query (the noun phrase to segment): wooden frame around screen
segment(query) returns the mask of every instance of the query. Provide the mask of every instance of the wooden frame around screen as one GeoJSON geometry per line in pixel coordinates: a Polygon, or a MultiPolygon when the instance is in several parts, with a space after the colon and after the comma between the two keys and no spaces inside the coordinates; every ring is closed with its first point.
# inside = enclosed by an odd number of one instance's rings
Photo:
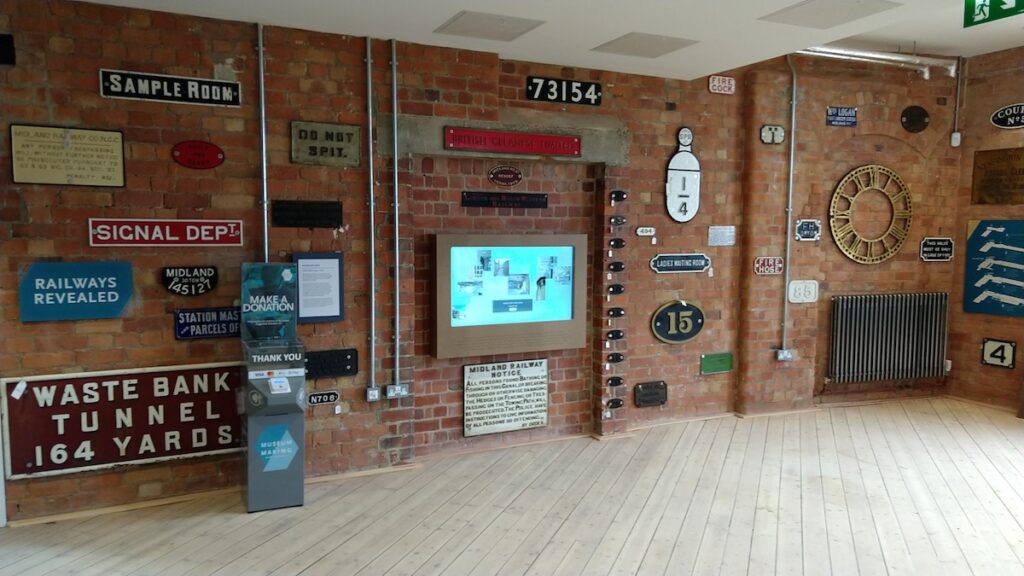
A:
{"type": "Polygon", "coordinates": [[[433,346],[433,355],[438,358],[451,358],[487,355],[574,349],[585,347],[587,326],[587,236],[538,234],[527,235],[467,234],[438,234],[435,238],[435,296],[433,346]],[[456,246],[472,247],[535,246],[571,246],[573,250],[573,307],[571,320],[482,326],[452,327],[449,317],[451,306],[451,248],[456,246]]]}

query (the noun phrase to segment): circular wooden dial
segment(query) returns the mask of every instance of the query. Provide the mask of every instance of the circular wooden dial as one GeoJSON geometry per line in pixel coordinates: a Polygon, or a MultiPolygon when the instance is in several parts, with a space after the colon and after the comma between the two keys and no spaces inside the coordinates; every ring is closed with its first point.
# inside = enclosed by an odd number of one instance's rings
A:
{"type": "Polygon", "coordinates": [[[829,218],[830,229],[838,247],[850,259],[863,264],[877,264],[888,260],[900,250],[910,232],[912,213],[912,206],[909,188],[895,171],[881,165],[865,165],[850,171],[837,185],[830,205],[829,218]],[[875,237],[868,237],[857,230],[855,223],[857,198],[863,199],[879,193],[888,200],[891,211],[890,221],[881,234],[875,237]]]}

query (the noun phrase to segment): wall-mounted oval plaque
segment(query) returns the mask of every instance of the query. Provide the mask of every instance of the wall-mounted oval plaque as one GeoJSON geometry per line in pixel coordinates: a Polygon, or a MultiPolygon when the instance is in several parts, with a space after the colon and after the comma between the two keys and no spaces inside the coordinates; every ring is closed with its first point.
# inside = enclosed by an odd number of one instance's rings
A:
{"type": "Polygon", "coordinates": [[[491,169],[488,174],[489,181],[500,186],[513,186],[521,182],[524,177],[520,169],[510,165],[499,165],[491,169]]]}
{"type": "Polygon", "coordinates": [[[172,149],[172,158],[178,164],[185,167],[195,169],[212,169],[222,164],[225,159],[225,153],[220,147],[212,143],[198,140],[190,140],[177,143],[172,149]]]}
{"type": "Polygon", "coordinates": [[[990,120],[993,125],[1003,129],[1013,129],[1024,128],[1024,103],[1017,103],[1005,106],[993,112],[990,120]]]}
{"type": "Polygon", "coordinates": [[[161,281],[164,287],[171,293],[184,296],[192,296],[204,294],[211,291],[218,285],[218,272],[216,267],[207,266],[205,267],[166,267],[161,269],[161,281]]]}
{"type": "Polygon", "coordinates": [[[704,315],[702,310],[695,305],[681,301],[674,301],[662,305],[653,315],[651,325],[654,335],[661,341],[671,344],[679,344],[690,340],[697,336],[702,330],[704,325],[704,315]]]}

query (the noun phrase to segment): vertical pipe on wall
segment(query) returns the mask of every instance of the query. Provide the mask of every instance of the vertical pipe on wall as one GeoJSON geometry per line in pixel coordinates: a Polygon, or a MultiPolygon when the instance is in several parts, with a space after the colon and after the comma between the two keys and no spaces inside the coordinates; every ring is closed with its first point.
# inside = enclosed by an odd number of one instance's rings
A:
{"type": "Polygon", "coordinates": [[[790,141],[787,192],[786,219],[786,240],[783,293],[782,333],[780,350],[788,350],[788,314],[789,310],[788,289],[790,281],[793,226],[792,214],[793,210],[796,128],[797,118],[797,73],[790,56],[788,54],[786,60],[791,72],[792,84],[791,107],[789,137],[790,141]]]}
{"type": "Polygon", "coordinates": [[[269,200],[267,162],[268,164],[267,149],[265,78],[264,33],[264,28],[262,23],[257,23],[258,40],[258,59],[259,101],[261,156],[261,185],[262,195],[261,199],[262,221],[263,262],[269,262],[269,200]]]}
{"type": "Polygon", "coordinates": [[[393,38],[390,42],[391,46],[391,77],[392,123],[393,165],[393,207],[394,229],[394,280],[395,284],[394,299],[394,369],[393,382],[397,387],[400,383],[400,345],[401,341],[400,332],[400,254],[399,176],[398,113],[397,80],[397,61],[396,42],[393,38]]]}
{"type": "Polygon", "coordinates": [[[376,388],[376,310],[376,256],[375,205],[374,137],[374,126],[372,72],[372,38],[366,37],[367,127],[368,189],[369,231],[369,262],[370,274],[369,307],[370,311],[369,358],[369,364],[370,370],[368,388],[376,388]]]}

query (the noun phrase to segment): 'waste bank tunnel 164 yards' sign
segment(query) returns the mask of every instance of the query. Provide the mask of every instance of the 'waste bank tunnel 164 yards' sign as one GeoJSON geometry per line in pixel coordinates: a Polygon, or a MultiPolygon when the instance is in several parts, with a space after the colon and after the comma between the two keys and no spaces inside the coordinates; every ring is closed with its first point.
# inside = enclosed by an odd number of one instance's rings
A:
{"type": "Polygon", "coordinates": [[[19,287],[19,313],[21,322],[102,319],[119,317],[131,297],[133,288],[131,263],[125,262],[36,262],[31,265],[22,278],[19,287]]]}
{"type": "Polygon", "coordinates": [[[139,463],[233,451],[239,449],[240,421],[235,402],[236,393],[240,386],[240,373],[237,362],[187,366],[168,366],[128,370],[1,379],[4,435],[9,448],[5,454],[8,478],[59,474],[131,463],[139,463]]]}

